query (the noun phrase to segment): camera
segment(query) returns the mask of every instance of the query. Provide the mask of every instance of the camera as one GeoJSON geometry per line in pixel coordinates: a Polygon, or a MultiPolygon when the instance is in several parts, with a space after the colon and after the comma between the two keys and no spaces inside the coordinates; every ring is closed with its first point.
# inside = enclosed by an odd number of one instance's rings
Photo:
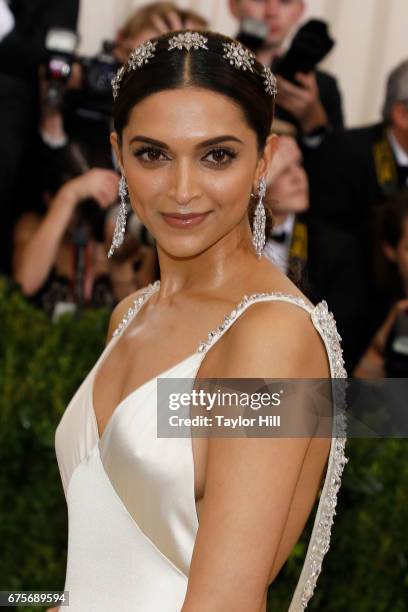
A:
{"type": "Polygon", "coordinates": [[[45,63],[46,67],[45,73],[48,84],[47,101],[50,106],[62,110],[66,105],[71,110],[76,107],[79,113],[90,118],[107,118],[111,116],[112,110],[112,97],[111,82],[121,64],[114,57],[115,43],[104,41],[101,52],[96,57],[81,57],[77,55],[77,50],[79,38],[76,32],[59,28],[52,28],[47,34],[45,43],[46,49],[45,63]],[[67,84],[72,74],[72,67],[74,63],[80,64],[82,71],[82,81],[79,90],[67,90],[67,84]]]}
{"type": "Polygon", "coordinates": [[[72,65],[74,61],[75,53],[79,40],[78,35],[72,31],[59,28],[53,28],[47,32],[45,43],[46,52],[45,63],[45,77],[48,83],[47,98],[47,103],[52,107],[57,109],[62,106],[66,86],[72,73],[72,65]]]}
{"type": "Polygon", "coordinates": [[[287,80],[296,84],[295,74],[298,72],[308,73],[312,72],[334,47],[335,43],[329,32],[327,23],[317,19],[312,19],[300,28],[295,36],[289,49],[283,57],[276,59],[273,66],[274,71],[287,80]]]}

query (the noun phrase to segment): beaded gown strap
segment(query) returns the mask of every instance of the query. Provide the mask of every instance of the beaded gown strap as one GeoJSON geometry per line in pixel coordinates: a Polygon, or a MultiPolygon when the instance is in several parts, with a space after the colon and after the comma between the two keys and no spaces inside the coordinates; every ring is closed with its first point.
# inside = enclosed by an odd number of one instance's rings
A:
{"type": "Polygon", "coordinates": [[[156,281],[143,288],[140,295],[133,301],[133,305],[130,307],[113,333],[112,338],[119,336],[124,330],[142,306],[153,293],[159,289],[160,285],[160,281],[156,281]]]}

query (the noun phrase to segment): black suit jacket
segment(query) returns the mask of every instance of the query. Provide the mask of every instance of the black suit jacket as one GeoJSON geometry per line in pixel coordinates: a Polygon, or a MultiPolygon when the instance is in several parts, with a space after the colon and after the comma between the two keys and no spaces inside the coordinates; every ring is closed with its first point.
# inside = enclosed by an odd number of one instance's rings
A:
{"type": "Polygon", "coordinates": [[[395,159],[386,135],[386,126],[382,123],[330,134],[317,149],[304,151],[304,163],[309,176],[311,204],[309,215],[311,231],[311,265],[319,298],[328,296],[332,301],[334,314],[339,316],[340,326],[344,333],[348,351],[354,364],[365,348],[386,314],[383,307],[384,302],[375,285],[373,271],[376,212],[401,186],[395,159]]]}
{"type": "Polygon", "coordinates": [[[55,26],[76,30],[79,8],[79,0],[11,0],[10,9],[14,15],[16,24],[14,29],[0,44],[0,73],[23,76],[35,69],[42,57],[44,51],[45,39],[48,30],[55,26]]]}

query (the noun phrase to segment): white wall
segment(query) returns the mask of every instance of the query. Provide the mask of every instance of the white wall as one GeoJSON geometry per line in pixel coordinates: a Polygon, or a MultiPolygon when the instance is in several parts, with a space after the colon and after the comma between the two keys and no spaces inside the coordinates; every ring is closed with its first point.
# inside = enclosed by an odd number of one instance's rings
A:
{"type": "MultiPolygon", "coordinates": [[[[330,24],[332,33],[338,44],[324,64],[324,68],[337,76],[343,95],[347,125],[352,126],[373,122],[380,117],[385,79],[388,72],[403,59],[408,58],[408,0],[308,0],[307,18],[314,16],[326,19],[330,24]]],[[[80,51],[86,54],[96,53],[102,39],[111,39],[118,28],[132,9],[146,4],[146,0],[81,0],[80,29],[82,40],[80,51]]],[[[237,32],[237,23],[229,14],[227,0],[174,0],[179,7],[191,7],[208,18],[212,29],[231,36],[237,32]]]]}

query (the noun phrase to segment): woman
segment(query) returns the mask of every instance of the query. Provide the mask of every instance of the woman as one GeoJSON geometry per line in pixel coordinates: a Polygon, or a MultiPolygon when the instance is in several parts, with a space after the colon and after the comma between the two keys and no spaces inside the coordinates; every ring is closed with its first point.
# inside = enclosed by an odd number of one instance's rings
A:
{"type": "MultiPolygon", "coordinates": [[[[321,378],[345,376],[335,324],[324,302],[314,307],[272,263],[260,256],[265,239],[263,202],[266,176],[278,142],[271,132],[275,83],[272,73],[255,61],[250,51],[221,34],[184,32],[166,34],[137,48],[113,83],[115,131],[111,137],[122,173],[120,187],[123,212],[129,195],[133,209],[157,241],[161,281],[129,296],[115,308],[110,324],[107,347],[65,411],[56,431],[56,451],[69,511],[69,543],[66,584],[72,610],[139,610],[144,612],[265,611],[267,590],[298,540],[315,500],[330,451],[330,460],[311,546],[290,610],[303,610],[311,596],[328,542],[341,471],[345,462],[343,437],[330,445],[330,438],[179,438],[171,440],[157,435],[157,378],[321,378]],[[252,230],[247,215],[252,192],[257,200],[252,230]]],[[[119,215],[112,249],[123,239],[124,217],[119,215]]]]}

